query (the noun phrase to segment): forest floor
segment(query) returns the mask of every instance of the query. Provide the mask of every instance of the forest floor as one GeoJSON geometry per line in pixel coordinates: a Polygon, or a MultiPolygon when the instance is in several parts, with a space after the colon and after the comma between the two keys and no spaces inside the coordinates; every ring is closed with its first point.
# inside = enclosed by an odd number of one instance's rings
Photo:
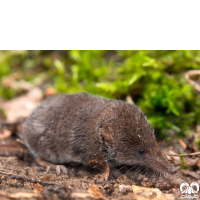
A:
{"type": "MultiPolygon", "coordinates": [[[[128,171],[128,167],[112,169],[108,181],[102,181],[98,176],[99,171],[91,168],[92,167],[75,166],[75,164],[67,165],[68,175],[56,175],[55,169],[47,172],[45,168],[37,165],[37,164],[27,150],[19,142],[18,137],[14,134],[16,127],[8,129],[1,127],[0,142],[0,199],[34,199],[38,200],[49,199],[96,199],[100,200],[107,199],[136,199],[140,200],[147,199],[182,199],[180,195],[185,195],[190,193],[181,193],[180,188],[181,183],[187,182],[189,186],[194,182],[200,185],[200,162],[199,151],[195,143],[196,139],[200,138],[200,126],[197,126],[193,133],[189,136],[183,139],[175,140],[165,149],[167,154],[180,154],[180,152],[185,152],[185,154],[194,154],[186,157],[174,156],[168,157],[170,161],[179,171],[174,175],[157,176],[159,175],[142,170],[135,169],[128,171]]],[[[27,117],[30,113],[42,100],[42,94],[36,89],[27,94],[12,100],[0,103],[0,109],[4,109],[6,116],[6,121],[13,122],[27,117]]],[[[198,186],[194,186],[190,197],[200,196],[200,192],[198,190],[198,186]]],[[[0,117],[2,122],[4,117],[0,117]]],[[[183,190],[187,189],[186,185],[183,190]]]]}

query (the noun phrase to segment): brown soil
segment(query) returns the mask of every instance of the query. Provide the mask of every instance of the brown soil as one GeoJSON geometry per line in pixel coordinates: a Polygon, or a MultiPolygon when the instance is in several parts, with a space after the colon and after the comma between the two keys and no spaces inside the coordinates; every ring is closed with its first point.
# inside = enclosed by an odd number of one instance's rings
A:
{"type": "MultiPolygon", "coordinates": [[[[179,199],[181,194],[180,191],[180,184],[184,182],[190,183],[195,182],[200,183],[199,157],[184,157],[185,163],[189,162],[191,166],[187,169],[180,169],[176,175],[170,176],[169,175],[158,177],[158,174],[152,173],[146,169],[137,168],[129,171],[127,166],[121,169],[111,169],[111,173],[108,181],[102,181],[97,174],[100,172],[89,167],[80,166],[76,166],[77,164],[66,165],[68,169],[68,175],[56,175],[55,171],[51,170],[47,173],[45,168],[37,165],[31,155],[24,150],[19,155],[19,146],[16,146],[16,137],[12,136],[1,140],[1,147],[0,156],[0,174],[1,178],[0,182],[0,199],[141,199],[148,198],[155,199],[159,198],[164,199],[179,199]],[[149,191],[148,188],[157,188],[159,189],[149,191]],[[9,144],[11,144],[13,148],[8,148],[9,144]],[[140,186],[136,189],[134,186],[140,186]]],[[[181,163],[180,157],[175,157],[170,160],[179,168],[181,163]]],[[[168,148],[168,152],[174,152],[173,148],[168,148]]]]}

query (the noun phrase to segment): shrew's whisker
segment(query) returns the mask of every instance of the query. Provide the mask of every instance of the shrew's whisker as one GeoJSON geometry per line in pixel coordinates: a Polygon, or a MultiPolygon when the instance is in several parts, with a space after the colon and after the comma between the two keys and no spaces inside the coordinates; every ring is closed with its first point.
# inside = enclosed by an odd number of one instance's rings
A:
{"type": "Polygon", "coordinates": [[[140,165],[137,165],[133,167],[128,170],[127,171],[125,174],[125,175],[131,170],[139,166],[140,165]]]}

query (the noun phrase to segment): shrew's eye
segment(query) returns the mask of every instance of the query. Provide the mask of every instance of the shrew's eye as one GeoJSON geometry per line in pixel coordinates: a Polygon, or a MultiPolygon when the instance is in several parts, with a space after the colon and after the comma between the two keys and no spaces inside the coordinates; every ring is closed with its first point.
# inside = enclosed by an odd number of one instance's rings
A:
{"type": "Polygon", "coordinates": [[[142,153],[144,153],[144,149],[142,147],[139,152],[142,153]]]}

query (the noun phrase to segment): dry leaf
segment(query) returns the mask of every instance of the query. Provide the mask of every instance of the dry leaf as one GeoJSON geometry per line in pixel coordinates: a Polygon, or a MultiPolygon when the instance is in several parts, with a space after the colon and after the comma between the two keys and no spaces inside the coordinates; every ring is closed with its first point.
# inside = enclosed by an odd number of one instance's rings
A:
{"type": "Polygon", "coordinates": [[[10,137],[12,134],[13,133],[9,130],[3,130],[3,134],[2,135],[0,131],[0,139],[4,139],[10,137]]]}
{"type": "Polygon", "coordinates": [[[43,186],[38,183],[37,183],[33,191],[36,193],[41,193],[43,190],[43,186]]]}
{"type": "Polygon", "coordinates": [[[15,122],[20,119],[23,119],[29,116],[34,109],[39,105],[43,98],[42,92],[38,87],[31,89],[28,93],[19,97],[15,98],[0,105],[0,108],[4,109],[7,119],[8,122],[15,122]]]}
{"type": "Polygon", "coordinates": [[[89,193],[93,194],[95,199],[101,200],[105,200],[104,199],[103,195],[99,192],[99,188],[95,185],[91,185],[88,190],[89,193]]]}
{"type": "Polygon", "coordinates": [[[51,175],[47,174],[49,175],[46,175],[40,180],[45,181],[50,181],[51,175]]]}
{"type": "Polygon", "coordinates": [[[54,88],[49,88],[45,90],[44,95],[46,97],[52,96],[56,94],[57,92],[58,91],[54,88]]]}

